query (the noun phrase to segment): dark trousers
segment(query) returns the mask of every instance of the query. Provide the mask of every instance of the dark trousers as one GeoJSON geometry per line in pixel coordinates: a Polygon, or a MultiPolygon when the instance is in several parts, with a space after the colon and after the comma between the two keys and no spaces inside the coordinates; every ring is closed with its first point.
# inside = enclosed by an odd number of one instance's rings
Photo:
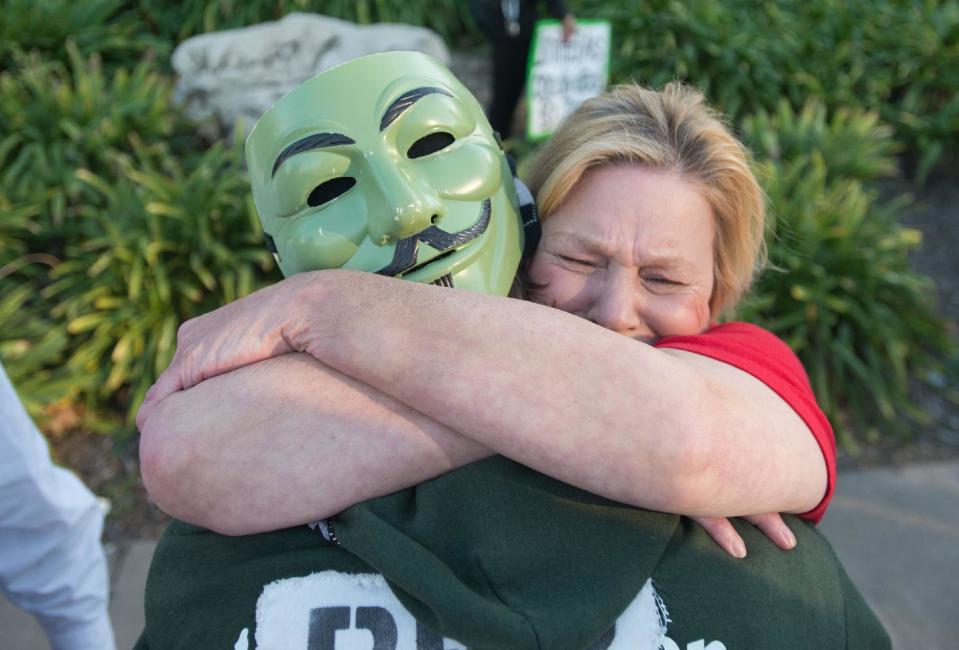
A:
{"type": "Polygon", "coordinates": [[[527,68],[527,60],[531,43],[531,33],[522,33],[515,37],[503,37],[492,41],[493,85],[492,100],[488,110],[489,119],[493,129],[499,132],[500,136],[504,139],[510,136],[514,113],[524,87],[527,68]]]}
{"type": "Polygon", "coordinates": [[[515,37],[507,34],[499,0],[470,0],[470,7],[477,24],[492,46],[492,99],[487,111],[491,125],[500,135],[504,139],[510,136],[514,113],[524,86],[527,68],[527,62],[536,16],[534,3],[521,2],[519,19],[520,31],[515,37]]]}

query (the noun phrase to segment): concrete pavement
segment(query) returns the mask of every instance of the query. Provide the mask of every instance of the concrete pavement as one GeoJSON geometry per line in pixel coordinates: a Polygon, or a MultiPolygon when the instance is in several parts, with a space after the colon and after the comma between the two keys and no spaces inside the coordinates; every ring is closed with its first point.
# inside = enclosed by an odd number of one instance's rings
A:
{"type": "MultiPolygon", "coordinates": [[[[110,611],[118,650],[129,650],[136,641],[144,624],[143,605],[143,594],[148,569],[155,545],[154,541],[142,540],[124,544],[120,546],[108,545],[106,549],[111,579],[111,596],[110,611]]],[[[31,616],[13,606],[7,599],[0,594],[0,647],[4,650],[50,650],[50,646],[41,628],[31,616]]]]}
{"type": "MultiPolygon", "coordinates": [[[[890,632],[894,648],[922,648],[926,650],[947,650],[959,646],[959,461],[845,472],[841,475],[837,494],[821,528],[833,544],[847,571],[890,632]]],[[[142,597],[146,574],[155,543],[140,540],[109,551],[113,589],[111,611],[119,650],[129,650],[143,626],[142,597]]],[[[46,650],[50,649],[37,623],[0,597],[0,647],[12,650],[46,650]]]]}
{"type": "Polygon", "coordinates": [[[959,647],[959,462],[913,465],[898,469],[886,468],[844,473],[840,475],[837,494],[820,528],[830,540],[850,576],[889,631],[894,648],[910,649],[947,650],[959,647]]]}

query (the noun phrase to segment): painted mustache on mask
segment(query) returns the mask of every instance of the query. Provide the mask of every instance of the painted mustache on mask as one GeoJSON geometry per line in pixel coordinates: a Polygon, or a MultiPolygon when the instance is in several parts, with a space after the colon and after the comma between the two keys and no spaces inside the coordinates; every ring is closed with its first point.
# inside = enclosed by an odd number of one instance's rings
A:
{"type": "Polygon", "coordinates": [[[399,241],[396,246],[392,260],[390,264],[376,271],[377,274],[391,277],[409,272],[418,266],[424,266],[436,260],[436,257],[420,265],[416,265],[419,242],[424,242],[442,253],[446,253],[476,238],[485,232],[490,222],[491,208],[491,200],[486,198],[483,202],[480,215],[476,223],[466,229],[453,233],[446,232],[433,225],[420,232],[399,241]]]}

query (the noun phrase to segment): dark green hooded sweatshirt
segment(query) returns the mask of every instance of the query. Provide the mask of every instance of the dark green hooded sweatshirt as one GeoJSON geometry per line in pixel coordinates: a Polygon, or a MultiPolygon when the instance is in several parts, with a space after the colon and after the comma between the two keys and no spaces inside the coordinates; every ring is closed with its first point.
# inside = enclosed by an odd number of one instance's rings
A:
{"type": "Polygon", "coordinates": [[[786,519],[799,541],[794,551],[782,552],[752,526],[734,521],[750,552],[744,561],[728,556],[689,518],[637,509],[610,501],[546,477],[502,457],[493,457],[400,492],[352,507],[331,520],[338,547],[305,526],[245,537],[227,537],[174,521],[157,547],[147,586],[145,628],[137,649],[322,650],[451,650],[464,647],[480,649],[701,650],[792,648],[880,650],[891,647],[887,634],[849,580],[829,544],[811,525],[793,516],[786,519]]]}

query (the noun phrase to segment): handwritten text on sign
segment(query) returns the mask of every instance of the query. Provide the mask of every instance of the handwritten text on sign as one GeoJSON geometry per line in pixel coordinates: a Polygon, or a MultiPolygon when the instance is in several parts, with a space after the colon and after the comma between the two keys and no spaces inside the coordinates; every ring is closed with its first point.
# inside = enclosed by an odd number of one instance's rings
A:
{"type": "Polygon", "coordinates": [[[604,21],[587,21],[577,22],[576,30],[569,42],[562,42],[562,27],[558,21],[544,21],[537,24],[531,55],[530,71],[527,85],[528,103],[528,136],[532,139],[542,138],[551,134],[562,120],[585,100],[604,91],[608,82],[608,68],[610,48],[610,24],[604,21]]]}

